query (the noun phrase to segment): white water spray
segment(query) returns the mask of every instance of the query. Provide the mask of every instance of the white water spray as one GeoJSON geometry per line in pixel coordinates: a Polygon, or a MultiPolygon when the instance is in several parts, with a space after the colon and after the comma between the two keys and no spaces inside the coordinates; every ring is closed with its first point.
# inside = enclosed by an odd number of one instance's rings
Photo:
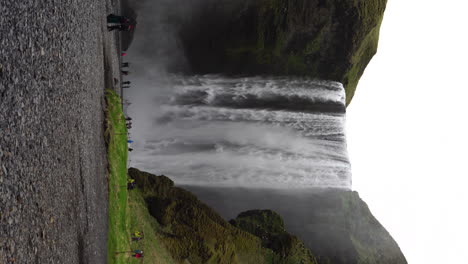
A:
{"type": "Polygon", "coordinates": [[[303,79],[252,77],[246,78],[232,78],[210,75],[189,77],[172,76],[166,84],[156,88],[162,91],[154,102],[154,116],[148,133],[141,134],[132,157],[132,165],[152,173],[169,175],[177,184],[211,186],[229,186],[284,189],[317,187],[350,188],[351,180],[350,167],[346,149],[344,130],[345,117],[344,113],[345,95],[342,85],[336,82],[315,81],[303,79]]]}

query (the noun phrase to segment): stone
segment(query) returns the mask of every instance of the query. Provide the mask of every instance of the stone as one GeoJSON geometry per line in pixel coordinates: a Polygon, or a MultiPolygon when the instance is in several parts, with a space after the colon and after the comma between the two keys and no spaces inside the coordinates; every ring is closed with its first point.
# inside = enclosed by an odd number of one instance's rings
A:
{"type": "Polygon", "coordinates": [[[2,165],[2,170],[4,175],[7,176],[8,174],[8,172],[5,166],[6,165],[2,165]]]}

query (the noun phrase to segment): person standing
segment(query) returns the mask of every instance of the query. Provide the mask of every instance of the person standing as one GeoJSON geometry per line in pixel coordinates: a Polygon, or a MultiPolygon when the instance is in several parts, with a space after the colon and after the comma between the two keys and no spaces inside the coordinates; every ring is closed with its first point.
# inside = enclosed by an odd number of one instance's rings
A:
{"type": "Polygon", "coordinates": [[[124,16],[113,15],[115,14],[109,14],[107,17],[107,21],[108,23],[123,24],[131,22],[129,21],[131,20],[124,16]]]}

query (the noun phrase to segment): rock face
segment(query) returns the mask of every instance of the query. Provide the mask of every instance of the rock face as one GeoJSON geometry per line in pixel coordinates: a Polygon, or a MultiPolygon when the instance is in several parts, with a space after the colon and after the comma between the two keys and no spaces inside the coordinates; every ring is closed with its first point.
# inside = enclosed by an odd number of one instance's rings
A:
{"type": "Polygon", "coordinates": [[[223,0],[205,0],[196,2],[200,8],[185,17],[179,32],[184,50],[193,71],[198,73],[263,74],[308,76],[315,78],[342,82],[346,88],[348,105],[352,98],[359,79],[367,65],[377,50],[379,31],[387,1],[383,0],[241,0],[237,1],[223,0]]]}
{"type": "MultiPolygon", "coordinates": [[[[255,233],[247,232],[230,224],[219,216],[215,211],[198,200],[196,196],[183,189],[175,187],[173,181],[164,176],[157,176],[131,168],[128,175],[134,179],[146,202],[150,213],[165,230],[165,234],[162,242],[177,263],[213,263],[240,264],[249,263],[256,264],[260,263],[293,264],[299,263],[308,264],[313,264],[317,263],[312,255],[298,239],[290,235],[282,227],[280,235],[292,241],[287,244],[289,248],[271,248],[263,246],[264,239],[259,237],[255,233]]],[[[283,223],[281,219],[277,214],[273,222],[283,223]]],[[[263,230],[271,230],[277,233],[276,229],[267,227],[263,230]]]]}
{"type": "MultiPolygon", "coordinates": [[[[310,189],[293,191],[243,188],[219,188],[184,186],[196,195],[200,199],[227,219],[235,217],[237,212],[259,208],[273,210],[281,216],[289,233],[298,237],[314,255],[318,263],[349,264],[373,263],[388,264],[407,264],[405,258],[398,246],[391,236],[372,214],[366,204],[359,196],[357,192],[335,189],[310,189]]],[[[253,224],[243,225],[249,227],[243,230],[253,230],[248,226],[254,226],[258,223],[266,223],[265,230],[281,230],[282,222],[275,220],[263,221],[261,216],[256,216],[253,224]]],[[[239,217],[243,220],[243,213],[239,217]]],[[[276,219],[274,216],[269,219],[276,219]]]]}
{"type": "Polygon", "coordinates": [[[173,182],[165,176],[157,176],[131,168],[128,175],[134,178],[147,204],[150,213],[167,232],[162,242],[176,260],[182,262],[187,260],[191,263],[270,263],[355,264],[403,264],[407,263],[398,246],[389,234],[372,215],[367,206],[359,197],[356,192],[344,191],[330,191],[315,193],[302,193],[286,194],[263,190],[252,190],[248,191],[236,189],[197,190],[202,200],[218,202],[215,208],[220,210],[222,216],[231,215],[222,210],[243,209],[247,206],[255,208],[264,208],[278,198],[283,201],[288,201],[291,206],[272,208],[279,211],[283,217],[271,210],[249,210],[240,214],[228,223],[214,210],[202,202],[193,194],[181,188],[175,187],[173,182]],[[268,197],[267,203],[261,204],[262,197],[268,197]],[[234,203],[228,200],[233,197],[237,197],[234,203]],[[235,191],[243,198],[234,195],[235,191]],[[240,205],[233,205],[236,201],[240,205]]]}
{"type": "Polygon", "coordinates": [[[261,239],[263,247],[268,248],[272,250],[281,256],[285,256],[288,260],[287,263],[318,263],[316,259],[300,240],[296,237],[286,232],[283,220],[280,215],[270,210],[251,210],[239,214],[237,218],[230,221],[232,225],[250,233],[261,239]]]}
{"type": "Polygon", "coordinates": [[[302,217],[298,218],[295,229],[299,231],[301,225],[308,225],[303,231],[306,238],[302,238],[310,249],[314,252],[321,263],[328,263],[323,261],[327,259],[332,263],[353,264],[407,264],[406,260],[398,246],[391,236],[372,214],[367,205],[359,196],[357,192],[345,191],[332,191],[325,192],[310,199],[310,212],[305,212],[302,217]]]}

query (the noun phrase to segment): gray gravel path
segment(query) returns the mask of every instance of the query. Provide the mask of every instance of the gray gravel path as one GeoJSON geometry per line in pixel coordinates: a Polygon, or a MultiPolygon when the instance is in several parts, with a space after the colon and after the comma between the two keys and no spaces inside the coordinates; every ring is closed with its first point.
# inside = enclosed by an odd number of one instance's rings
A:
{"type": "Polygon", "coordinates": [[[28,0],[0,0],[0,96],[0,263],[106,263],[107,253],[107,202],[108,198],[106,149],[103,136],[104,126],[104,88],[109,87],[114,75],[118,78],[118,53],[115,49],[116,34],[107,32],[105,18],[107,14],[118,9],[118,4],[108,0],[55,0],[50,1],[28,0]]]}

